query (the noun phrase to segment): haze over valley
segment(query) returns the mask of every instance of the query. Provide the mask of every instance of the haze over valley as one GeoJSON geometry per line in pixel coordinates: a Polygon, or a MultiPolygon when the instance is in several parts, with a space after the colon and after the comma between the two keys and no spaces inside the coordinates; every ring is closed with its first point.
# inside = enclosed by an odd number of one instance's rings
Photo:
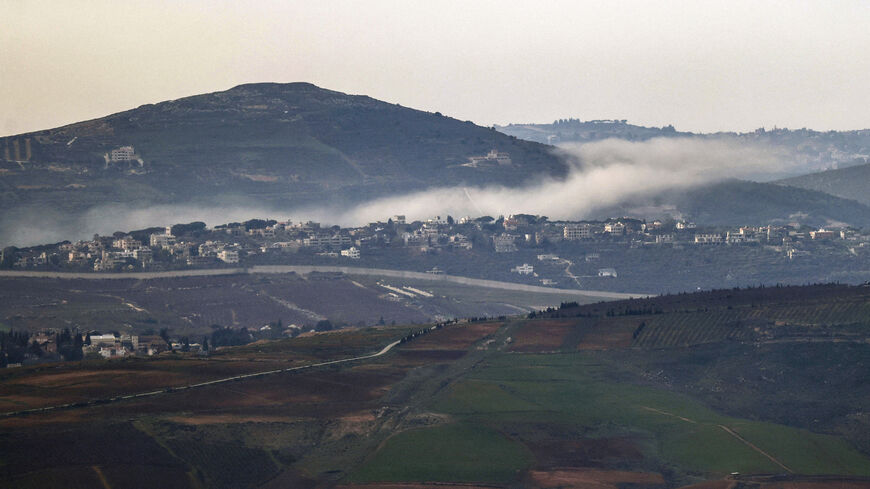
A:
{"type": "Polygon", "coordinates": [[[19,0],[0,2],[0,417],[0,487],[62,489],[870,489],[870,118],[870,5],[865,1],[684,1],[366,1],[140,2],[19,0]]]}

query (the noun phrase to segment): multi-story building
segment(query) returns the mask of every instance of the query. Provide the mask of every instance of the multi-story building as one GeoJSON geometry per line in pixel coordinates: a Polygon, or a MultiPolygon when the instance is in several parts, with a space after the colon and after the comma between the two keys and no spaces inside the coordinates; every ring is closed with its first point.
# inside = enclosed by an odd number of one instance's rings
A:
{"type": "Polygon", "coordinates": [[[112,162],[127,161],[132,161],[135,157],[135,152],[133,146],[124,146],[111,150],[110,154],[110,158],[112,162]]]}
{"type": "Polygon", "coordinates": [[[360,259],[360,251],[359,249],[355,247],[351,247],[351,248],[344,250],[340,251],[341,256],[346,257],[353,259],[360,259]]]}
{"type": "Polygon", "coordinates": [[[217,257],[222,261],[226,263],[239,263],[239,255],[238,251],[230,250],[224,250],[218,252],[217,257]]]}
{"type": "Polygon", "coordinates": [[[590,224],[566,224],[563,230],[563,237],[567,240],[575,240],[592,238],[592,229],[590,224]]]}

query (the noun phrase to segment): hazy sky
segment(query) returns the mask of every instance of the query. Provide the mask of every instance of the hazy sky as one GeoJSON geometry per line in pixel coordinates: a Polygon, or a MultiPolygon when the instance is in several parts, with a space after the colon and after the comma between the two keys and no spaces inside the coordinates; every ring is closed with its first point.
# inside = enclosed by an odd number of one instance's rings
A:
{"type": "Polygon", "coordinates": [[[682,131],[749,130],[762,126],[851,130],[870,126],[870,1],[564,1],[313,1],[299,2],[141,1],[0,1],[0,136],[53,127],[168,99],[229,88],[241,83],[306,81],[344,92],[361,94],[486,125],[514,122],[550,122],[557,118],[618,118],[645,125],[673,124],[682,131]]]}

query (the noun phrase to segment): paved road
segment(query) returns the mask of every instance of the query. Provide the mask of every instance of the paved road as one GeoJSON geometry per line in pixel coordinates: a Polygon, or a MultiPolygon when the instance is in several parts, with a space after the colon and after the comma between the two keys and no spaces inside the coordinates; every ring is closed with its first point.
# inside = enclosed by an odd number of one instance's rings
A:
{"type": "Polygon", "coordinates": [[[31,414],[36,414],[45,412],[118,402],[133,399],[145,398],[167,393],[208,386],[287,372],[296,371],[337,364],[374,358],[384,355],[401,342],[395,340],[376,353],[357,357],[335,360],[302,366],[251,373],[182,386],[170,387],[152,391],[81,402],[35,408],[24,410],[0,413],[0,417],[10,417],[31,414]]]}
{"type": "Polygon", "coordinates": [[[622,299],[646,296],[650,294],[638,293],[632,294],[604,291],[573,289],[562,289],[441,274],[385,269],[342,266],[266,265],[240,268],[203,269],[155,272],[86,273],[66,272],[18,271],[0,271],[0,278],[14,278],[18,277],[78,279],[150,279],[241,274],[282,274],[287,273],[308,274],[314,272],[331,273],[343,273],[349,275],[369,275],[420,280],[440,281],[480,287],[526,292],[566,295],[573,295],[605,299],[622,299]]]}

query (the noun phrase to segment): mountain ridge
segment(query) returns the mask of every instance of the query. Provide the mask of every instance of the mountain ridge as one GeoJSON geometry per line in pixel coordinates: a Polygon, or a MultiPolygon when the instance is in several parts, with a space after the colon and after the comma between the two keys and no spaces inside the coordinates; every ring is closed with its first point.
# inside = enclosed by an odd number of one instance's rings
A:
{"type": "Polygon", "coordinates": [[[823,171],[780,180],[774,183],[823,192],[843,198],[854,200],[866,205],[870,205],[870,194],[866,191],[870,183],[870,163],[848,167],[823,171]]]}
{"type": "Polygon", "coordinates": [[[7,205],[60,201],[81,208],[116,200],[168,204],[226,194],[242,194],[283,206],[315,202],[321,193],[341,191],[340,201],[353,202],[397,188],[420,189],[438,180],[463,184],[496,183],[513,186],[530,174],[564,175],[568,168],[546,146],[519,140],[472,123],[376,100],[365,95],[349,95],[304,82],[242,84],[226,90],[149,104],[102,117],[55,128],[0,138],[0,203],[7,205]],[[510,155],[510,164],[467,165],[472,157],[485,155],[493,149],[510,155]],[[128,160],[111,161],[111,150],[131,145],[136,156],[128,160]]]}

